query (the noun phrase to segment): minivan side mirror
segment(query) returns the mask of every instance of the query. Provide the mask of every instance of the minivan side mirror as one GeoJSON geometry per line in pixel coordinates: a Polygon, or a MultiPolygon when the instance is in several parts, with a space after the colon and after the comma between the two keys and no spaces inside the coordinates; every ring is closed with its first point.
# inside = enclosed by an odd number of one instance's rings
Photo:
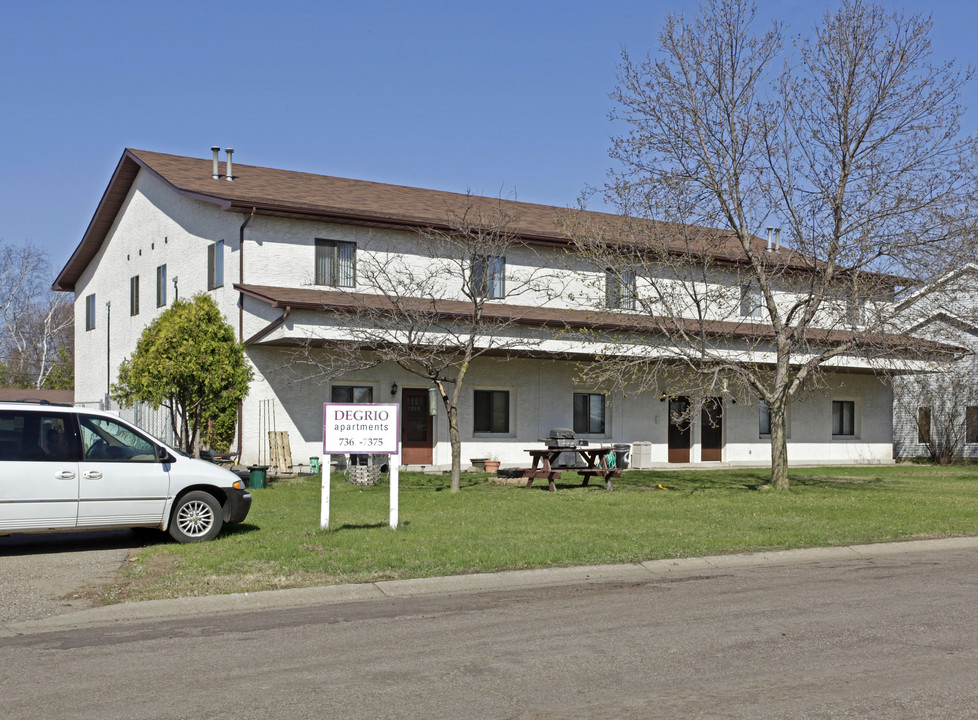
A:
{"type": "Polygon", "coordinates": [[[174,459],[167,449],[161,446],[156,446],[156,456],[158,461],[162,463],[172,463],[174,459]]]}

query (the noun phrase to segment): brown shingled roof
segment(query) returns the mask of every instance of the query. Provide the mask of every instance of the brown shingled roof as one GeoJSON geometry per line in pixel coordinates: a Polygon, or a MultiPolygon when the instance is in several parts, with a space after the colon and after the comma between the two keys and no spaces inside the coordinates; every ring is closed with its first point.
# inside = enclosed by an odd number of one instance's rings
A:
{"type": "MultiPolygon", "coordinates": [[[[181,194],[216,205],[225,211],[314,220],[394,228],[446,228],[448,213],[470,205],[490,211],[500,206],[517,219],[519,235],[528,242],[564,245],[569,241],[558,220],[576,211],[565,208],[328,176],[240,164],[233,165],[234,181],[212,178],[212,160],[126,148],[82,240],[54,282],[54,289],[72,291],[78,278],[97,253],[122,206],[134,180],[141,169],[152,173],[181,194]]],[[[740,244],[729,232],[699,227],[712,258],[726,262],[742,262],[744,258],[740,244]]],[[[599,229],[610,230],[619,226],[620,218],[616,215],[590,211],[584,214],[588,223],[599,229]]],[[[800,269],[811,269],[812,262],[784,247],[777,262],[800,269]]],[[[642,224],[657,227],[680,234],[678,225],[647,221],[642,224]]],[[[764,240],[755,238],[756,249],[763,250],[764,240]]]]}
{"type": "MultiPolygon", "coordinates": [[[[522,325],[557,328],[605,330],[609,331],[659,333],[671,323],[667,320],[636,313],[539,307],[486,302],[483,306],[483,317],[486,321],[513,322],[522,325]]],[[[382,294],[350,293],[306,287],[294,288],[245,284],[233,284],[236,290],[276,308],[289,308],[293,310],[321,310],[352,313],[361,310],[382,310],[392,307],[390,300],[382,294]]],[[[751,340],[774,340],[774,328],[768,324],[743,322],[713,321],[702,324],[692,318],[688,323],[687,331],[693,336],[702,330],[709,336],[751,340]]],[[[955,352],[960,349],[949,345],[907,336],[874,333],[858,339],[858,345],[878,345],[892,350],[929,348],[935,352],[955,352]]],[[[472,304],[464,301],[418,299],[414,303],[419,310],[427,310],[446,318],[471,316],[472,304]]],[[[827,329],[808,329],[804,336],[815,345],[839,344],[854,339],[851,331],[827,329]]]]}

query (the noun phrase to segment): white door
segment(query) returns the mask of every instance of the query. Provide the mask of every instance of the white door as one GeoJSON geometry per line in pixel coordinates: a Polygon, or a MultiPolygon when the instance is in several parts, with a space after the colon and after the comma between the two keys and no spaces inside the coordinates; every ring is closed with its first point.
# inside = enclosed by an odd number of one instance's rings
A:
{"type": "Polygon", "coordinates": [[[78,527],[133,526],[153,526],[161,523],[169,492],[169,465],[159,461],[156,454],[157,445],[130,426],[105,417],[80,415],[79,421],[83,454],[79,464],[80,475],[79,490],[78,527]]]}
{"type": "Polygon", "coordinates": [[[78,507],[79,472],[78,465],[78,445],[74,422],[69,415],[55,412],[41,412],[33,408],[0,410],[0,530],[41,530],[51,528],[69,528],[75,526],[78,507]]]}

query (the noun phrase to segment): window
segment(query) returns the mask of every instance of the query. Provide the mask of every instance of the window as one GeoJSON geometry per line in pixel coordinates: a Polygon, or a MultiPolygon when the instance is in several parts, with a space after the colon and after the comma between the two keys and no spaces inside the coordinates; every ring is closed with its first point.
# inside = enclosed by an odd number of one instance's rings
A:
{"type": "Polygon", "coordinates": [[[602,434],[606,433],[605,396],[599,393],[574,393],[573,398],[574,426],[574,434],[602,434]]]}
{"type": "Polygon", "coordinates": [[[315,284],[342,287],[355,287],[355,273],[356,243],[322,239],[315,239],[315,284]]]}
{"type": "Polygon", "coordinates": [[[474,390],[474,433],[509,433],[509,391],[502,391],[474,390]]]}
{"type": "MultiPolygon", "coordinates": [[[[758,399],[758,429],[759,437],[764,438],[771,438],[772,421],[770,408],[766,401],[762,399],[758,399]]],[[[787,439],[791,439],[791,405],[785,407],[785,435],[787,439]]]]}
{"type": "Polygon", "coordinates": [[[921,444],[929,444],[931,441],[931,431],[932,423],[930,407],[918,407],[917,420],[917,442],[921,444]]]}
{"type": "Polygon", "coordinates": [[[134,316],[139,314],[139,275],[130,278],[130,315],[134,316]]]}
{"type": "Polygon", "coordinates": [[[472,291],[476,297],[497,299],[504,297],[505,257],[484,256],[473,258],[471,271],[472,291]]]}
{"type": "Polygon", "coordinates": [[[224,240],[213,243],[208,249],[208,290],[224,286],[224,240]]]}
{"type": "Polygon", "coordinates": [[[853,436],[855,433],[854,427],[855,423],[855,401],[832,401],[832,432],[833,436],[853,436]]]}
{"type": "Polygon", "coordinates": [[[127,427],[107,418],[88,416],[80,416],[80,424],[83,456],[83,460],[103,462],[157,462],[156,446],[148,440],[127,427]]]}
{"type": "Polygon", "coordinates": [[[973,444],[978,444],[978,406],[968,406],[966,409],[966,443],[973,444]]]}
{"type": "Polygon", "coordinates": [[[760,289],[751,284],[747,284],[740,287],[740,315],[744,317],[759,318],[762,316],[762,306],[760,289]]]}
{"type": "Polygon", "coordinates": [[[85,327],[86,331],[95,329],[95,294],[86,295],[85,306],[85,327]]]}
{"type": "Polygon", "coordinates": [[[635,274],[631,271],[621,271],[610,268],[606,270],[606,306],[612,309],[635,310],[635,274]]]}
{"type": "Polygon", "coordinates": [[[156,301],[157,307],[162,307],[166,305],[166,265],[164,264],[157,267],[156,276],[156,301]]]}
{"type": "Polygon", "coordinates": [[[846,301],[846,318],[847,322],[853,325],[865,325],[867,320],[867,303],[865,298],[850,297],[846,301]]]}
{"type": "Polygon", "coordinates": [[[78,450],[74,426],[69,416],[65,414],[46,413],[12,410],[14,411],[0,411],[0,460],[30,462],[78,461],[78,450]]]}
{"type": "Polygon", "coordinates": [[[334,385],[331,390],[331,402],[338,403],[373,403],[373,388],[369,386],[346,386],[334,385]]]}

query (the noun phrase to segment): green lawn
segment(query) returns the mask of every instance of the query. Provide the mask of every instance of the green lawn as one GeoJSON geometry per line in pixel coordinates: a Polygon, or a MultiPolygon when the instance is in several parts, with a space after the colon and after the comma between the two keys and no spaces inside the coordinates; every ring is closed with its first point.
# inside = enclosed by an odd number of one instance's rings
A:
{"type": "Polygon", "coordinates": [[[247,523],[227,529],[216,541],[181,546],[163,541],[139,550],[126,572],[126,581],[103,600],[144,599],[514,569],[644,561],[652,559],[960,535],[978,535],[978,466],[942,468],[918,465],[880,467],[809,468],[792,470],[790,492],[757,491],[770,477],[765,470],[627,471],[610,494],[599,481],[584,489],[574,474],[565,474],[555,494],[539,479],[534,489],[491,483],[486,475],[464,475],[461,493],[450,494],[448,476],[404,473],[400,481],[400,528],[388,528],[388,485],[354,488],[340,475],[333,475],[330,531],[319,531],[320,477],[274,482],[266,489],[253,491],[254,501],[247,523]]]}

